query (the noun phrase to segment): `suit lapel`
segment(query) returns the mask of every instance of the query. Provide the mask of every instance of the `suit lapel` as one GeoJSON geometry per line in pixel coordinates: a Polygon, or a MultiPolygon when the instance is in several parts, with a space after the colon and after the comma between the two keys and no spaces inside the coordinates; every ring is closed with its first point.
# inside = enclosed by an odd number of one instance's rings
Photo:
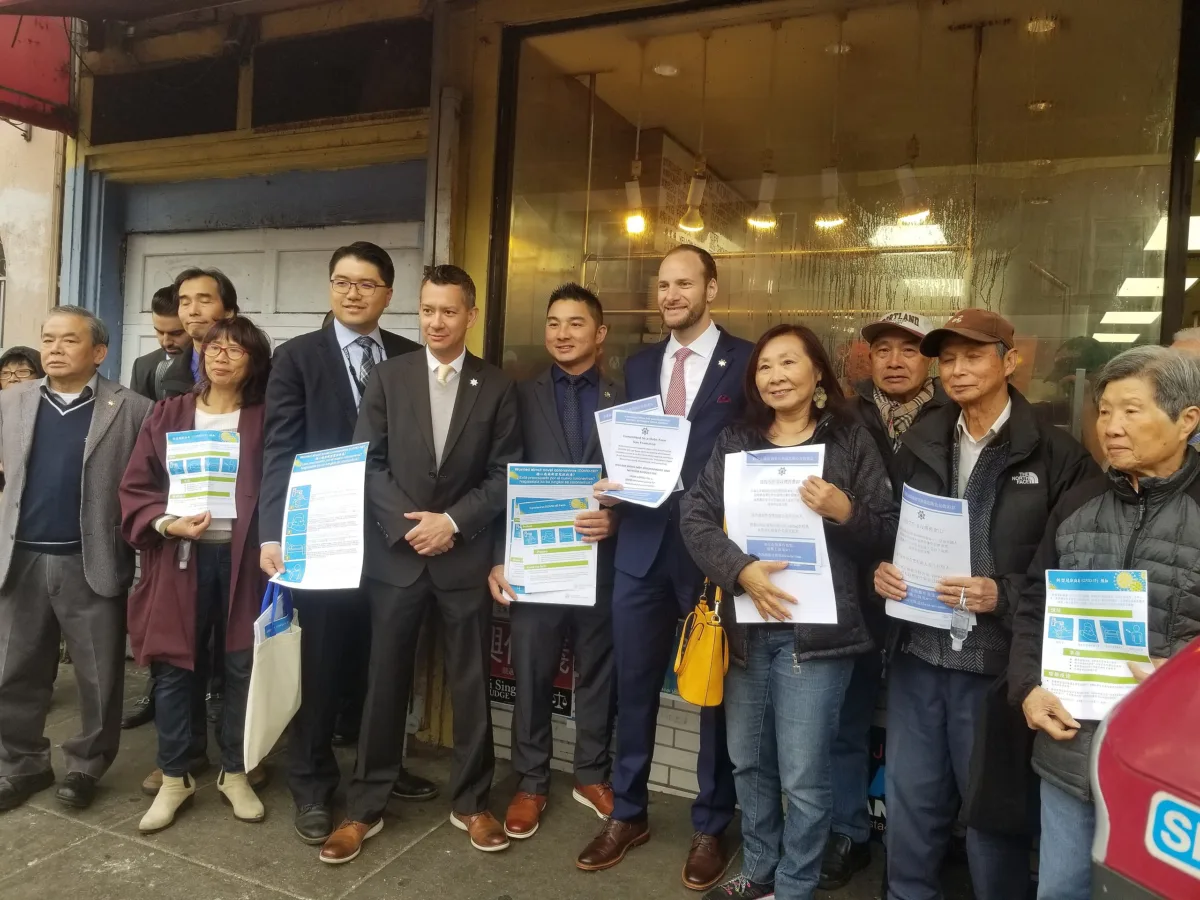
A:
{"type": "Polygon", "coordinates": [[[98,380],[91,421],[86,439],[83,459],[85,464],[92,454],[114,421],[123,403],[121,392],[110,382],[102,377],[98,380]]]}
{"type": "MultiPolygon", "coordinates": [[[[617,391],[615,383],[610,379],[601,374],[598,385],[599,394],[597,401],[597,411],[616,405],[617,391]]],[[[587,461],[595,459],[600,452],[598,430],[594,423],[582,458],[587,461]]]]}
{"type": "Polygon", "coordinates": [[[431,457],[437,466],[431,414],[431,405],[426,356],[424,352],[416,352],[399,357],[402,362],[400,367],[406,381],[407,391],[417,424],[431,457]]]}
{"type": "Polygon", "coordinates": [[[354,394],[350,384],[350,378],[338,340],[335,329],[330,325],[323,330],[321,346],[328,375],[334,385],[334,391],[340,409],[353,430],[357,420],[357,407],[354,394]]]}
{"type": "MultiPolygon", "coordinates": [[[[24,391],[21,397],[20,409],[21,427],[21,458],[23,462],[23,468],[27,469],[29,456],[31,448],[38,408],[42,398],[40,386],[30,390],[24,391]]],[[[9,486],[12,487],[11,474],[9,486]]]]}
{"type": "Polygon", "coordinates": [[[688,420],[694,420],[696,414],[707,402],[713,391],[731,369],[730,364],[734,347],[727,333],[718,327],[721,335],[714,350],[713,357],[709,362],[699,389],[687,416],[688,420]]]}
{"type": "Polygon", "coordinates": [[[536,392],[539,406],[551,432],[555,439],[565,459],[570,459],[570,454],[565,435],[558,414],[552,369],[546,369],[539,377],[536,383],[536,392]]]}
{"type": "Polygon", "coordinates": [[[448,459],[476,402],[482,387],[482,360],[467,352],[458,381],[458,388],[454,408],[443,451],[443,459],[448,459]]]}

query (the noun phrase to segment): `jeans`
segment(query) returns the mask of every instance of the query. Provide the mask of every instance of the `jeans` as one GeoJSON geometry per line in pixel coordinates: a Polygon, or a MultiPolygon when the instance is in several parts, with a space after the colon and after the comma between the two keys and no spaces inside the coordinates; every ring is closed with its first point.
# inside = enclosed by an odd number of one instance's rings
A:
{"type": "Polygon", "coordinates": [[[865,843],[870,837],[869,801],[870,759],[870,733],[883,673],[882,654],[874,650],[854,658],[854,668],[842,704],[837,732],[832,745],[831,758],[833,791],[832,832],[846,836],[856,843],[865,843]]]}
{"type": "Polygon", "coordinates": [[[1044,780],[1040,784],[1041,798],[1041,846],[1047,851],[1040,855],[1037,900],[1090,900],[1092,873],[1091,851],[1095,827],[1095,809],[1093,803],[1081,801],[1044,780]]]}
{"type": "MultiPolygon", "coordinates": [[[[888,676],[886,778],[888,900],[942,900],[940,870],[959,807],[959,798],[967,793],[969,768],[981,707],[993,677],[933,666],[908,653],[900,651],[892,661],[888,676]]],[[[1031,843],[1029,839],[967,828],[968,862],[976,900],[1011,900],[1027,896],[1031,843]]]]}
{"type": "MultiPolygon", "coordinates": [[[[203,684],[196,672],[161,661],[153,661],[151,668],[155,681],[155,722],[158,734],[157,764],[167,777],[181,777],[187,772],[189,759],[195,755],[193,702],[198,690],[203,697],[203,684]]],[[[205,651],[206,638],[217,618],[227,621],[231,575],[231,553],[229,545],[198,542],[194,546],[197,586],[195,605],[197,645],[195,658],[198,662],[205,651]]],[[[224,703],[223,718],[217,729],[222,768],[229,773],[244,772],[243,749],[245,719],[252,660],[252,650],[224,653],[224,703]]]]}
{"type": "Polygon", "coordinates": [[[731,667],[726,680],[725,703],[729,747],[738,801],[741,806],[744,847],[743,876],[759,883],[774,883],[776,900],[812,900],[818,883],[821,860],[829,828],[833,800],[830,770],[831,747],[842,700],[853,669],[853,658],[811,660],[793,666],[794,632],[791,627],[760,626],[749,628],[747,667],[731,667]],[[787,809],[785,820],[781,794],[787,809]]]}

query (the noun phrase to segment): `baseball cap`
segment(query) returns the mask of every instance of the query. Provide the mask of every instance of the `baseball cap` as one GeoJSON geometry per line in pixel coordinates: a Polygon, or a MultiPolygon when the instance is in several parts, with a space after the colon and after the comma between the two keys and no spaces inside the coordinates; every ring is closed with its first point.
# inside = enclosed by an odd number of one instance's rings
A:
{"type": "Polygon", "coordinates": [[[931,331],[922,339],[921,350],[922,354],[928,357],[935,357],[939,354],[941,345],[948,336],[956,335],[981,343],[1002,343],[1009,349],[1014,348],[1014,328],[1009,322],[997,313],[979,308],[968,308],[955,313],[943,327],[931,331]]]}
{"type": "Polygon", "coordinates": [[[932,324],[926,317],[906,311],[894,311],[875,321],[868,324],[861,329],[861,336],[870,344],[885,331],[893,329],[899,329],[909,333],[920,339],[924,339],[933,328],[932,324]]]}

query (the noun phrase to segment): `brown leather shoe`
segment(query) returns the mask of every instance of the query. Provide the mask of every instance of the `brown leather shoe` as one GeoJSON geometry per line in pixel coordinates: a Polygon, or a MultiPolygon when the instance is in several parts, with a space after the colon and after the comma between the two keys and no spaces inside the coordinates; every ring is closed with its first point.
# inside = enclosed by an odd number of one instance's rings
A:
{"type": "Polygon", "coordinates": [[[479,813],[468,815],[452,813],[450,819],[454,826],[468,833],[473,847],[484,852],[497,852],[509,848],[509,840],[501,823],[487,810],[479,813]]]}
{"type": "Polygon", "coordinates": [[[720,837],[696,832],[693,837],[688,857],[682,873],[682,882],[685,887],[694,891],[704,891],[714,886],[723,876],[731,860],[724,848],[720,837]]]}
{"type": "Polygon", "coordinates": [[[606,819],[611,817],[614,806],[613,792],[610,784],[604,783],[589,785],[581,785],[576,782],[573,792],[573,798],[581,804],[593,810],[599,818],[606,819]]]}
{"type": "Polygon", "coordinates": [[[349,862],[357,857],[365,840],[379,833],[383,826],[382,818],[372,824],[348,820],[343,821],[322,846],[319,856],[320,861],[330,864],[340,864],[349,862]]]}
{"type": "Polygon", "coordinates": [[[577,868],[586,871],[597,871],[607,869],[616,865],[622,860],[629,849],[645,843],[650,836],[647,822],[624,822],[609,818],[605,822],[600,832],[584,849],[576,861],[577,868]]]}
{"type": "Polygon", "coordinates": [[[525,839],[531,837],[538,829],[541,814],[547,803],[547,796],[517,791],[509,805],[504,823],[504,832],[512,839],[525,839]]]}
{"type": "Polygon", "coordinates": [[[246,773],[250,787],[257,792],[267,785],[270,779],[270,771],[265,765],[260,764],[246,773]]]}

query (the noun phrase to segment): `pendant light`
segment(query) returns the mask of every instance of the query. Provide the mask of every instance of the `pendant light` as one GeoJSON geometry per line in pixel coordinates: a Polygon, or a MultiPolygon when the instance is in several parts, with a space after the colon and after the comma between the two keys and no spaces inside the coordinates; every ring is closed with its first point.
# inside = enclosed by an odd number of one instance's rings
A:
{"type": "Polygon", "coordinates": [[[843,32],[846,14],[841,12],[838,17],[838,33],[836,43],[826,50],[835,57],[835,77],[830,151],[831,163],[821,172],[822,208],[814,220],[814,226],[824,231],[831,231],[845,225],[846,219],[840,208],[840,180],[837,167],[838,157],[838,118],[840,99],[840,83],[842,59],[849,51],[850,47],[843,41],[843,32]]]}
{"type": "Polygon", "coordinates": [[[707,180],[706,175],[706,166],[703,148],[706,105],[707,71],[707,59],[708,43],[712,32],[706,32],[701,35],[703,43],[702,58],[702,86],[700,111],[701,115],[698,147],[693,174],[687,194],[687,209],[677,225],[680,229],[693,234],[703,231],[705,226],[700,211],[707,180]]]}
{"type": "Polygon", "coordinates": [[[642,235],[646,229],[646,218],[642,204],[640,181],[642,166],[640,158],[640,134],[642,126],[643,100],[646,42],[640,40],[638,104],[634,158],[631,165],[631,180],[625,183],[628,211],[625,218],[625,226],[627,234],[634,237],[642,235]]]}
{"type": "Polygon", "coordinates": [[[761,174],[757,206],[747,218],[748,226],[760,231],[767,231],[775,229],[777,225],[777,218],[772,207],[777,183],[777,175],[773,170],[773,153],[771,143],[771,127],[774,103],[778,36],[783,24],[777,20],[770,23],[772,32],[768,82],[767,105],[764,117],[766,124],[766,132],[763,170],[761,174]]]}

